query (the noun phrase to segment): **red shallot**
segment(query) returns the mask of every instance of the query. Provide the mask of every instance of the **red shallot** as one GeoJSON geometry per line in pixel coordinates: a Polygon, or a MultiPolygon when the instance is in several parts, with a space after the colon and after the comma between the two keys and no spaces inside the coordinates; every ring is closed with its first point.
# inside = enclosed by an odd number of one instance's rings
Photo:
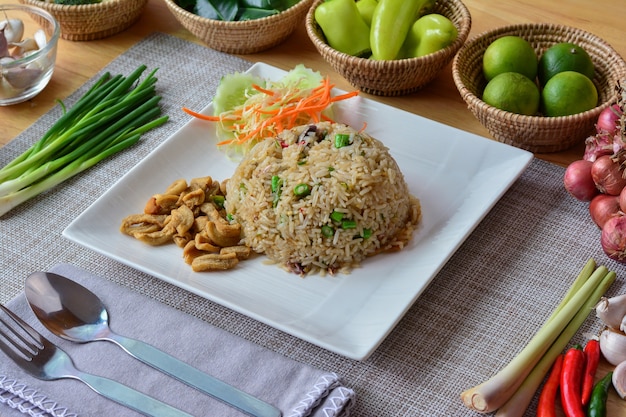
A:
{"type": "Polygon", "coordinates": [[[609,107],[608,107],[601,112],[599,116],[597,121],[596,128],[598,133],[607,133],[611,135],[616,134],[619,120],[621,116],[622,112],[619,105],[615,104],[609,107]]]}
{"type": "Polygon", "coordinates": [[[620,194],[622,190],[626,185],[626,178],[623,177],[623,174],[619,163],[614,161],[609,155],[603,155],[593,162],[591,169],[591,175],[597,188],[603,193],[616,196],[620,194]]]}
{"type": "Polygon", "coordinates": [[[626,186],[622,191],[619,196],[619,200],[620,210],[626,213],[626,186]]]}
{"type": "Polygon", "coordinates": [[[620,215],[611,218],[605,223],[601,233],[601,246],[606,255],[610,258],[623,263],[626,263],[626,216],[620,215]]]}
{"type": "Polygon", "coordinates": [[[571,163],[566,169],[564,176],[564,184],[565,188],[572,196],[581,201],[589,202],[599,193],[591,174],[592,162],[585,160],[579,160],[571,163]]]}
{"type": "Polygon", "coordinates": [[[589,211],[591,218],[598,227],[602,229],[604,225],[610,218],[620,214],[620,197],[604,194],[599,194],[592,199],[589,205],[589,211]]]}
{"type": "Polygon", "coordinates": [[[615,153],[616,144],[614,140],[614,136],[604,132],[588,137],[585,141],[585,148],[583,158],[585,160],[593,162],[602,155],[611,155],[615,153]]]}

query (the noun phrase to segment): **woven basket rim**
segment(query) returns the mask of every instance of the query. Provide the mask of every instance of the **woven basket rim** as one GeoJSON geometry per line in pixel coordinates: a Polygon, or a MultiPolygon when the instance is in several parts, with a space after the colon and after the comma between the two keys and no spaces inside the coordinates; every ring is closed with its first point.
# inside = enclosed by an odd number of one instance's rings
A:
{"type": "Polygon", "coordinates": [[[466,5],[460,0],[449,0],[449,3],[453,3],[458,7],[462,17],[462,23],[457,37],[454,42],[445,48],[431,54],[419,57],[388,60],[376,60],[360,57],[353,56],[339,51],[333,48],[322,39],[316,29],[316,24],[314,16],[315,9],[326,0],[315,0],[308,11],[305,24],[310,37],[315,44],[326,53],[334,56],[338,59],[346,62],[373,68],[380,68],[418,65],[430,62],[439,58],[444,58],[448,55],[460,49],[467,39],[471,30],[471,15],[466,5]]]}
{"type": "Polygon", "coordinates": [[[206,18],[190,12],[178,5],[175,0],[165,0],[170,6],[174,10],[186,18],[200,24],[208,24],[216,27],[233,28],[231,29],[254,27],[267,24],[275,23],[283,19],[287,15],[298,13],[303,7],[308,7],[309,0],[302,0],[290,7],[276,14],[257,19],[241,21],[224,21],[206,18]]]}
{"type": "MultiPolygon", "coordinates": [[[[545,30],[567,32],[583,35],[591,39],[605,48],[614,51],[615,55],[619,57],[619,53],[607,42],[601,38],[593,34],[582,29],[560,24],[550,23],[521,23],[519,24],[508,25],[485,31],[472,37],[458,52],[453,61],[453,78],[462,96],[468,103],[482,108],[487,110],[492,114],[504,117],[513,115],[516,120],[549,125],[579,119],[586,118],[596,114],[611,103],[611,99],[601,103],[592,109],[572,115],[548,117],[540,115],[524,115],[508,112],[489,105],[482,100],[477,96],[464,84],[458,67],[458,63],[464,52],[483,39],[499,34],[529,29],[545,30]]],[[[626,61],[622,60],[617,62],[619,66],[617,73],[626,76],[626,61]]]]}
{"type": "Polygon", "coordinates": [[[20,0],[26,3],[40,7],[53,12],[68,12],[73,11],[78,13],[93,12],[97,11],[100,12],[104,9],[115,7],[120,4],[130,2],[141,3],[145,3],[147,0],[103,0],[99,3],[85,4],[74,5],[50,3],[42,0],[20,0]]]}

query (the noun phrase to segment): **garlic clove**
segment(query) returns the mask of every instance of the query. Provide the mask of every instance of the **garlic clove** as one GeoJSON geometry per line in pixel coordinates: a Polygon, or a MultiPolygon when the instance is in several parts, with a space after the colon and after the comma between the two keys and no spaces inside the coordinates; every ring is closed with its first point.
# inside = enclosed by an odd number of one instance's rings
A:
{"type": "Polygon", "coordinates": [[[47,42],[47,37],[43,29],[38,29],[33,35],[33,37],[38,47],[38,49],[42,49],[47,45],[48,41],[47,42]]]}
{"type": "Polygon", "coordinates": [[[21,89],[26,88],[33,84],[36,79],[41,76],[42,71],[38,68],[15,68],[5,72],[4,77],[8,83],[12,86],[17,89],[21,89]]]}
{"type": "Polygon", "coordinates": [[[4,30],[0,29],[0,57],[3,57],[10,56],[9,48],[9,44],[4,34],[4,30]]]}
{"type": "Polygon", "coordinates": [[[626,399],[626,361],[625,361],[618,364],[613,371],[612,379],[612,383],[617,393],[622,399],[626,399]]]}
{"type": "Polygon", "coordinates": [[[622,332],[609,328],[605,328],[600,334],[599,341],[601,352],[605,359],[611,364],[616,366],[622,362],[626,361],[626,334],[622,332]]]}
{"type": "Polygon", "coordinates": [[[0,77],[0,97],[12,97],[18,93],[18,90],[17,90],[10,84],[4,78],[0,77]]]}
{"type": "Polygon", "coordinates": [[[0,28],[4,28],[4,34],[6,39],[8,43],[13,43],[21,41],[24,34],[24,23],[19,19],[10,19],[0,22],[0,28]]]}
{"type": "Polygon", "coordinates": [[[27,38],[19,42],[14,42],[9,45],[15,48],[12,55],[20,57],[26,53],[32,51],[37,51],[39,48],[37,42],[32,38],[27,38]]]}
{"type": "Polygon", "coordinates": [[[626,315],[626,294],[612,297],[611,298],[603,297],[596,306],[596,316],[607,326],[614,329],[620,329],[620,326],[626,315]]]}

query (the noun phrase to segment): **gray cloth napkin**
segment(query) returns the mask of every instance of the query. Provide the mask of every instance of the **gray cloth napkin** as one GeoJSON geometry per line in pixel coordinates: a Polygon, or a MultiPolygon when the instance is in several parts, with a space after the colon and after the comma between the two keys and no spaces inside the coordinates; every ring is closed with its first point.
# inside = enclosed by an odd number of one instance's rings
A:
{"type": "MultiPolygon", "coordinates": [[[[355,399],[354,391],[344,386],[336,373],[322,371],[287,358],[161,303],[69,264],[61,264],[53,267],[51,271],[64,275],[86,286],[101,298],[109,311],[111,327],[116,333],[144,341],[242,390],[279,408],[285,417],[303,417],[308,416],[347,417],[355,399]]],[[[52,335],[37,321],[22,293],[5,305],[30,323],[45,336],[68,352],[80,370],[116,380],[197,416],[245,416],[241,412],[166,375],[133,358],[113,343],[103,341],[80,344],[69,342],[52,335]]],[[[98,416],[134,416],[139,414],[93,392],[84,384],[76,380],[42,381],[33,378],[1,354],[0,373],[0,401],[8,405],[16,412],[45,417],[98,416]]]]}

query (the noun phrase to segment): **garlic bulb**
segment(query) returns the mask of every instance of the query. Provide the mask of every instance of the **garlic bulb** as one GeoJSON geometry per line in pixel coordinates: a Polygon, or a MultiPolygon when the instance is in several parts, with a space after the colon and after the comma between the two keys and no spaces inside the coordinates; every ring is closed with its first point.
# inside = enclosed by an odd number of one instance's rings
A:
{"type": "Polygon", "coordinates": [[[626,334],[620,331],[609,328],[605,328],[600,334],[599,341],[601,351],[605,359],[612,365],[617,365],[626,360],[626,334]]]}
{"type": "Polygon", "coordinates": [[[612,380],[613,385],[617,393],[622,399],[626,399],[626,360],[617,365],[613,371],[612,380]]]}
{"type": "Polygon", "coordinates": [[[605,325],[613,329],[619,329],[625,332],[626,302],[626,294],[621,295],[610,298],[602,297],[596,307],[596,316],[601,319],[605,325]]]}

